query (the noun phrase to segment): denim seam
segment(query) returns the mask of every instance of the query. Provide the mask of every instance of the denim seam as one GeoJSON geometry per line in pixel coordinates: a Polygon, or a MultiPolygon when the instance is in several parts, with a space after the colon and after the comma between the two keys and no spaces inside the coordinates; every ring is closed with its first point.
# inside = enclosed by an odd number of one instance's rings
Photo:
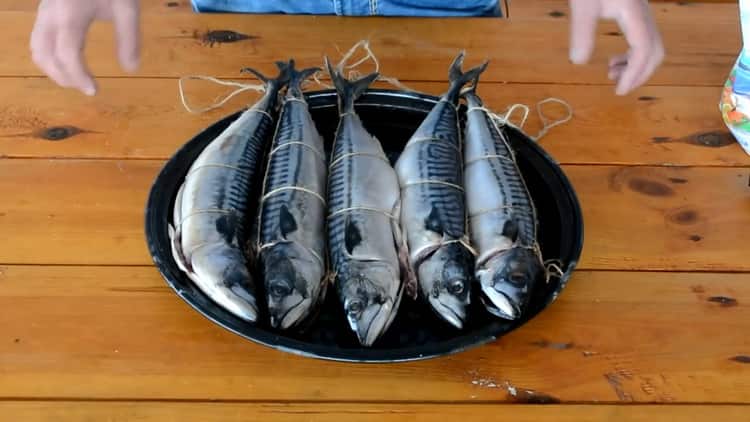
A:
{"type": "Polygon", "coordinates": [[[332,0],[333,5],[335,14],[339,15],[343,15],[341,0],[332,0]]]}

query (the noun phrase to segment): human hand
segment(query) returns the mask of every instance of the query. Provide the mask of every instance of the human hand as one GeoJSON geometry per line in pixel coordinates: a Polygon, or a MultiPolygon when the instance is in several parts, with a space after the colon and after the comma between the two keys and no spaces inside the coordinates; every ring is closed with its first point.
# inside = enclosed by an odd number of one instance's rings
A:
{"type": "Polygon", "coordinates": [[[35,24],[31,34],[30,47],[34,63],[57,84],[63,87],[75,88],[87,95],[95,95],[96,85],[84,60],[83,53],[86,35],[93,20],[112,20],[115,28],[119,60],[123,68],[128,71],[133,71],[137,68],[140,53],[139,14],[139,0],[41,0],[35,24]]]}
{"type": "Polygon", "coordinates": [[[571,17],[570,40],[570,60],[577,65],[589,61],[594,48],[597,22],[599,18],[616,20],[630,47],[627,53],[614,56],[609,61],[609,79],[616,81],[616,95],[625,95],[646,82],[661,63],[665,53],[661,38],[646,0],[570,0],[571,17]]]}

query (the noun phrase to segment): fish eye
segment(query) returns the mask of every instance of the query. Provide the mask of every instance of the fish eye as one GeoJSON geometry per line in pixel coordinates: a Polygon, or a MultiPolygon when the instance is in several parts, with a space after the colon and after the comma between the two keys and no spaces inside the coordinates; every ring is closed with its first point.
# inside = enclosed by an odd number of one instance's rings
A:
{"type": "Polygon", "coordinates": [[[291,289],[290,289],[286,286],[282,284],[272,284],[270,287],[270,294],[275,298],[279,298],[290,294],[291,293],[291,289]]]}
{"type": "Polygon", "coordinates": [[[349,302],[347,307],[347,311],[350,315],[354,315],[358,314],[362,311],[364,307],[362,302],[358,300],[354,300],[349,302]]]}
{"type": "Polygon", "coordinates": [[[520,284],[525,283],[526,279],[526,277],[525,273],[519,272],[515,272],[510,275],[510,281],[516,284],[520,284]]]}
{"type": "Polygon", "coordinates": [[[463,293],[464,289],[464,282],[461,280],[457,280],[450,282],[447,288],[447,289],[450,294],[457,295],[463,293]]]}

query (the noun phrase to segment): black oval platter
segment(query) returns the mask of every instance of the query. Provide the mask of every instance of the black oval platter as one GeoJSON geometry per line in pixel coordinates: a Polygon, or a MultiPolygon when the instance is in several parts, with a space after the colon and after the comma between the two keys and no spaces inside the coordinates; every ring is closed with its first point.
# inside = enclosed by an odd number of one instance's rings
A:
{"type": "MultiPolygon", "coordinates": [[[[538,213],[539,225],[539,241],[544,259],[559,259],[564,274],[561,278],[553,277],[545,284],[543,280],[534,291],[528,308],[520,320],[509,322],[494,317],[485,311],[474,287],[466,324],[462,330],[455,329],[439,319],[421,299],[414,301],[405,297],[391,328],[370,348],[360,346],[347,324],[334,289],[328,289],[328,295],[318,315],[302,330],[287,332],[272,330],[264,320],[254,324],[246,323],[215,304],[179,270],[172,257],[167,227],[176,193],[189,167],[205,146],[240,115],[239,111],[218,121],[184,144],[163,167],[153,184],[146,207],[145,231],[150,252],[158,269],[171,288],[192,307],[214,323],[249,340],[286,352],[322,359],[353,362],[398,362],[425,359],[452,354],[493,341],[527,322],[552,303],[564,288],[579,259],[583,243],[583,224],[580,206],[572,186],[560,167],[540,146],[521,131],[509,126],[507,132],[538,213]]],[[[439,98],[425,94],[372,88],[357,101],[357,110],[367,129],[379,139],[393,163],[408,139],[439,98]]],[[[313,119],[329,147],[338,122],[337,97],[333,90],[306,93],[313,119]]]]}

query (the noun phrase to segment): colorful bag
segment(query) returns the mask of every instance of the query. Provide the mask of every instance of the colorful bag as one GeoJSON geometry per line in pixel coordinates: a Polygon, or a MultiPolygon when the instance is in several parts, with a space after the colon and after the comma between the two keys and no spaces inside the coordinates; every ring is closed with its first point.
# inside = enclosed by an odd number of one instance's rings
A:
{"type": "Polygon", "coordinates": [[[750,155],[750,52],[745,50],[750,47],[750,0],[739,0],[740,20],[743,43],[743,48],[738,57],[723,88],[719,104],[721,113],[725,123],[735,138],[746,152],[750,155]]]}

